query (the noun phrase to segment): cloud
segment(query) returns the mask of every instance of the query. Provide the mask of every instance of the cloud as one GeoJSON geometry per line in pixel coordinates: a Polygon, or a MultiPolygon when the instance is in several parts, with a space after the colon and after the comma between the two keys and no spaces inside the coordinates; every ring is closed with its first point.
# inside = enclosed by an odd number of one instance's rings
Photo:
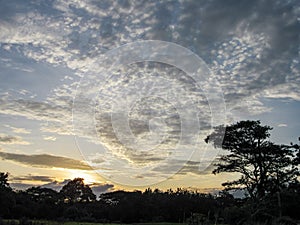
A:
{"type": "MultiPolygon", "coordinates": [[[[208,64],[212,67],[224,89],[226,100],[230,103],[238,104],[244,98],[266,89],[271,91],[279,85],[287,85],[295,79],[299,65],[299,58],[297,46],[299,46],[298,37],[299,24],[297,18],[299,11],[295,0],[287,3],[255,0],[250,2],[233,0],[228,3],[218,0],[208,1],[167,2],[159,1],[155,3],[146,1],[128,3],[116,2],[98,3],[91,1],[83,3],[76,1],[64,2],[57,1],[54,5],[49,4],[46,16],[37,5],[30,5],[26,7],[20,7],[24,10],[17,14],[8,4],[4,4],[3,8],[9,7],[10,13],[6,13],[7,18],[14,19],[13,22],[5,22],[2,42],[11,45],[25,44],[21,49],[27,57],[40,61],[47,61],[53,64],[63,64],[79,73],[99,55],[114,47],[137,40],[146,39],[157,39],[175,42],[190,48],[204,58],[208,64]],[[100,47],[94,48],[100,39],[100,47]],[[42,47],[44,51],[38,51],[42,47]]],[[[299,99],[299,93],[296,92],[291,98],[299,99]]],[[[286,88],[290,93],[296,91],[286,88]]],[[[14,4],[23,5],[22,3],[16,2],[14,4]]]]}
{"type": "Polygon", "coordinates": [[[13,99],[9,94],[4,94],[0,96],[0,113],[8,115],[19,116],[24,117],[28,119],[39,121],[42,123],[42,131],[55,133],[62,134],[72,134],[72,114],[71,116],[72,109],[72,99],[58,99],[54,102],[46,102],[38,101],[30,99],[13,99]]]}
{"type": "MultiPolygon", "coordinates": [[[[69,179],[66,179],[61,182],[55,180],[51,180],[51,177],[43,176],[38,176],[37,178],[41,180],[39,181],[47,182],[48,180],[48,183],[39,186],[43,188],[48,188],[52,189],[56,191],[60,191],[62,187],[68,183],[68,182],[72,180],[69,179]]],[[[16,181],[21,181],[23,182],[11,182],[10,185],[13,188],[19,190],[25,190],[31,187],[36,187],[37,185],[33,183],[31,185],[30,182],[35,180],[33,178],[33,177],[29,175],[24,177],[16,178],[16,181]],[[22,181],[27,181],[27,183],[22,183],[24,182],[22,181]],[[22,179],[25,178],[24,180],[22,179]],[[27,179],[28,177],[28,181],[27,179]]]]}
{"type": "Polygon", "coordinates": [[[20,134],[30,134],[31,132],[31,131],[25,128],[21,128],[15,127],[8,125],[6,125],[4,126],[11,129],[13,133],[20,134]]]}
{"type": "Polygon", "coordinates": [[[287,127],[288,125],[284,123],[280,123],[282,124],[279,124],[276,126],[281,127],[287,127]]]}
{"type": "Polygon", "coordinates": [[[4,160],[10,160],[14,162],[20,163],[31,166],[38,167],[60,168],[71,169],[88,170],[92,170],[92,168],[85,163],[81,161],[65,157],[45,154],[33,155],[18,154],[12,153],[0,152],[0,157],[4,160]]]}
{"type": "Polygon", "coordinates": [[[51,182],[55,180],[55,178],[50,176],[37,175],[33,175],[29,174],[30,175],[16,177],[15,175],[11,180],[14,182],[25,181],[34,181],[47,182],[51,182]]]}
{"type": "MultiPolygon", "coordinates": [[[[21,11],[15,12],[11,2],[4,4],[3,8],[9,8],[5,14],[1,42],[13,48],[18,45],[23,46],[18,50],[23,52],[27,58],[43,62],[47,61],[54,65],[64,65],[74,70],[75,74],[81,74],[85,72],[90,64],[96,60],[98,56],[113,48],[133,41],[145,39],[155,39],[175,42],[189,48],[205,59],[217,76],[223,88],[229,110],[233,109],[233,115],[241,108],[237,106],[247,98],[249,114],[257,114],[269,109],[263,107],[255,108],[251,106],[258,101],[257,95],[264,96],[268,93],[273,99],[287,96],[292,99],[299,100],[299,80],[297,76],[299,72],[299,56],[298,52],[299,44],[299,25],[298,21],[299,7],[296,0],[285,3],[278,1],[271,2],[256,0],[252,2],[233,0],[229,3],[218,0],[209,1],[157,2],[142,1],[129,3],[117,2],[98,3],[91,1],[82,2],[75,1],[63,2],[58,1],[54,4],[48,4],[43,7],[48,7],[46,14],[36,3],[25,7],[21,2],[13,2],[20,6],[21,11]],[[290,88],[293,82],[295,88],[290,88]]],[[[60,122],[47,130],[59,130],[60,122]]],[[[65,89],[70,90],[75,87],[70,86],[65,89]]],[[[53,115],[45,113],[51,119],[53,115]]]]}
{"type": "Polygon", "coordinates": [[[0,138],[0,142],[9,143],[9,144],[14,142],[18,140],[16,137],[3,134],[1,134],[0,138]]]}
{"type": "Polygon", "coordinates": [[[30,145],[30,143],[26,141],[23,140],[22,137],[17,136],[13,136],[0,133],[0,144],[15,145],[30,145]]]}
{"type": "Polygon", "coordinates": [[[104,183],[106,184],[100,183],[93,183],[95,184],[91,184],[90,186],[93,191],[96,195],[97,196],[99,196],[99,194],[112,191],[114,190],[114,185],[112,184],[104,183]]]}
{"type": "Polygon", "coordinates": [[[178,170],[177,175],[185,175],[189,174],[204,175],[211,174],[214,168],[213,164],[218,159],[212,159],[211,161],[207,161],[203,160],[201,162],[197,161],[188,161],[174,160],[169,164],[163,164],[158,167],[157,167],[152,171],[158,172],[162,172],[167,174],[171,172],[176,172],[176,170],[178,170]],[[204,166],[204,171],[203,169],[204,166]]]}
{"type": "Polygon", "coordinates": [[[49,141],[55,141],[56,139],[56,137],[52,136],[47,136],[43,137],[44,140],[49,141]]]}
{"type": "MultiPolygon", "coordinates": [[[[59,192],[62,188],[62,187],[72,180],[70,179],[66,179],[62,181],[57,181],[52,177],[47,176],[31,175],[26,175],[28,176],[17,177],[13,177],[12,180],[14,182],[10,182],[10,186],[15,189],[20,190],[25,190],[31,187],[36,186],[38,185],[34,184],[30,184],[30,182],[35,181],[48,182],[48,183],[41,185],[40,186],[40,187],[45,188],[49,188],[51,189],[59,192]],[[28,183],[23,183],[24,181],[28,183]]],[[[90,185],[90,186],[93,192],[98,198],[100,194],[107,192],[113,191],[114,190],[114,186],[113,184],[105,183],[94,183],[90,185]]]]}
{"type": "Polygon", "coordinates": [[[27,184],[19,182],[11,182],[10,185],[13,189],[20,190],[25,190],[35,185],[30,184],[27,184]]]}
{"type": "MultiPolygon", "coordinates": [[[[41,185],[41,187],[46,188],[50,188],[57,191],[60,191],[62,187],[68,183],[72,179],[65,179],[62,181],[56,181],[54,177],[49,176],[45,175],[36,175],[28,174],[30,175],[22,176],[15,176],[11,178],[12,183],[11,181],[10,183],[13,188],[20,189],[24,190],[32,186],[36,186],[36,184],[31,184],[29,183],[33,181],[36,182],[46,182],[45,184],[41,185]]],[[[93,191],[97,196],[102,193],[106,192],[111,191],[113,190],[114,186],[113,184],[103,183],[93,183],[89,185],[93,191]]]]}
{"type": "Polygon", "coordinates": [[[64,180],[60,182],[55,180],[55,181],[50,182],[46,184],[41,185],[42,188],[48,188],[58,191],[60,191],[63,186],[67,184],[67,183],[71,181],[71,179],[64,179],[64,180]]]}
{"type": "MultiPolygon", "coordinates": [[[[98,196],[102,193],[103,193],[115,190],[114,189],[114,185],[113,184],[103,183],[94,183],[90,185],[90,186],[93,192],[96,196],[98,196]]],[[[68,179],[66,179],[61,182],[57,181],[53,181],[43,185],[41,185],[41,187],[48,188],[50,188],[57,191],[60,191],[62,187],[68,183],[68,182],[72,180],[68,179]]]]}

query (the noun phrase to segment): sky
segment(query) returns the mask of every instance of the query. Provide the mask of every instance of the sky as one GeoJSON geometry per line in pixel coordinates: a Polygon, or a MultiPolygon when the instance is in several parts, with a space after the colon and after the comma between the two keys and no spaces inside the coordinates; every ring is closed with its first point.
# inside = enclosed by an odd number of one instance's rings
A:
{"type": "Polygon", "coordinates": [[[210,0],[138,1],[86,0],[2,1],[0,12],[0,171],[10,172],[10,183],[14,188],[21,189],[36,185],[58,189],[72,178],[82,177],[97,193],[119,189],[130,190],[152,187],[163,189],[182,187],[208,192],[220,189],[222,182],[235,178],[236,174],[211,174],[213,162],[222,151],[206,144],[203,140],[212,131],[213,125],[229,124],[242,120],[261,120],[262,124],[273,126],[271,140],[277,143],[297,143],[300,135],[300,63],[300,2],[296,0],[210,0]]]}

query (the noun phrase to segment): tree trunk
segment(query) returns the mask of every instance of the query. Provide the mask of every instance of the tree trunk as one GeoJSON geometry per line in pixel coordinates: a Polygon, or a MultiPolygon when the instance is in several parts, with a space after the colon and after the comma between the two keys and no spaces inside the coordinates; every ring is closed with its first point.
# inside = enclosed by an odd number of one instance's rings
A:
{"type": "Polygon", "coordinates": [[[280,191],[277,191],[277,195],[278,205],[278,209],[279,217],[282,217],[282,209],[281,200],[280,191]]]}

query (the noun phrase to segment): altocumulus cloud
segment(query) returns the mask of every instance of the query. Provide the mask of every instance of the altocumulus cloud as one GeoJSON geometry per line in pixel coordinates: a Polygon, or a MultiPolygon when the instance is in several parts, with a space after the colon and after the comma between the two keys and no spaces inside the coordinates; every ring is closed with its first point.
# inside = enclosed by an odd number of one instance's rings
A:
{"type": "MultiPolygon", "coordinates": [[[[123,1],[100,2],[88,1],[84,3],[74,0],[64,2],[46,3],[47,13],[37,5],[33,4],[25,7],[24,3],[17,1],[10,3],[3,4],[3,21],[0,41],[10,47],[10,51],[14,52],[14,47],[21,45],[18,51],[23,51],[26,57],[39,61],[47,61],[53,64],[65,65],[79,73],[85,71],[87,66],[95,60],[95,56],[105,53],[109,49],[137,40],[152,39],[171,41],[188,47],[205,59],[218,75],[218,79],[222,83],[227,101],[234,101],[238,97],[253,95],[264,88],[271,90],[284,83],[285,94],[294,98],[300,95],[296,87],[288,87],[289,82],[300,81],[294,77],[299,71],[299,56],[298,52],[299,42],[299,3],[295,0],[288,1],[234,0],[227,2],[218,0],[208,1],[141,1],[137,2],[123,1]],[[24,11],[16,13],[13,9],[14,4],[24,11]]],[[[272,90],[272,97],[279,96],[272,90]]]]}
{"type": "MultiPolygon", "coordinates": [[[[44,3],[43,8],[36,4],[31,3],[27,5],[19,1],[13,1],[3,4],[1,14],[3,18],[0,40],[3,45],[3,50],[12,52],[19,51],[23,52],[24,57],[40,62],[46,62],[56,65],[61,65],[74,70],[76,75],[80,75],[86,71],[88,66],[109,49],[134,41],[148,39],[154,39],[174,42],[189,48],[204,59],[214,71],[223,88],[229,114],[248,106],[248,113],[255,114],[270,110],[260,101],[260,97],[300,99],[299,86],[299,17],[300,7],[298,1],[294,0],[289,1],[235,0],[228,2],[218,0],[206,1],[141,1],[137,2],[125,1],[98,2],[92,1],[81,2],[73,0],[64,2],[59,1],[44,3]],[[247,104],[239,107],[245,100],[247,104]],[[13,10],[19,8],[21,11],[13,10]]],[[[2,102],[1,113],[24,116],[30,119],[42,121],[46,120],[50,122],[50,126],[43,127],[42,131],[70,134],[70,125],[71,105],[75,84],[58,86],[53,92],[53,96],[49,97],[49,105],[39,102],[19,100],[2,102]]]]}

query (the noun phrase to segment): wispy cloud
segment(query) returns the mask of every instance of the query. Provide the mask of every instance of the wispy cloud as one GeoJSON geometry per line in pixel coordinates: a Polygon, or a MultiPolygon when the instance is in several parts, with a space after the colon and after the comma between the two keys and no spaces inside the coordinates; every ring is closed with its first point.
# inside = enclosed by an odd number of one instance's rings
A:
{"type": "Polygon", "coordinates": [[[43,139],[47,141],[55,141],[56,139],[56,137],[52,136],[44,136],[43,139]]]}
{"type": "Polygon", "coordinates": [[[25,128],[15,127],[8,125],[6,125],[4,126],[11,129],[13,133],[20,134],[30,134],[31,132],[31,131],[25,128]]]}
{"type": "Polygon", "coordinates": [[[282,124],[279,124],[276,126],[281,127],[287,127],[288,125],[284,123],[280,123],[282,124]]]}

